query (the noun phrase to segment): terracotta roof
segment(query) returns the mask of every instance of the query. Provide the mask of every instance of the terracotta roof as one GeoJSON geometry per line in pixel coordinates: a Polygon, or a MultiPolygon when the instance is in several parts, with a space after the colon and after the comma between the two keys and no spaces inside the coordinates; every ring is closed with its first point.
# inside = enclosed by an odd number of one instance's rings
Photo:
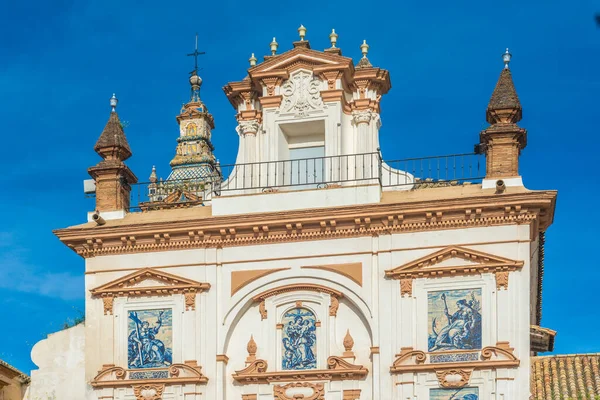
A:
{"type": "Polygon", "coordinates": [[[121,160],[124,160],[130,157],[132,153],[128,143],[120,121],[117,112],[112,112],[106,125],[94,147],[94,150],[98,153],[102,155],[102,149],[114,148],[118,148],[121,156],[121,160]]]}
{"type": "Polygon", "coordinates": [[[503,69],[488,105],[488,109],[500,109],[521,108],[521,107],[512,78],[511,73],[509,69],[503,69]]]}
{"type": "Polygon", "coordinates": [[[593,399],[600,395],[600,353],[591,354],[555,355],[551,356],[531,357],[531,391],[533,400],[578,399],[593,399]]]}
{"type": "MultiPolygon", "coordinates": [[[[0,360],[0,367],[3,367],[10,371],[12,377],[18,377],[19,380],[24,384],[28,384],[30,381],[30,377],[16,368],[6,362],[2,360],[0,360]]],[[[0,371],[1,373],[1,368],[0,371]]]]}

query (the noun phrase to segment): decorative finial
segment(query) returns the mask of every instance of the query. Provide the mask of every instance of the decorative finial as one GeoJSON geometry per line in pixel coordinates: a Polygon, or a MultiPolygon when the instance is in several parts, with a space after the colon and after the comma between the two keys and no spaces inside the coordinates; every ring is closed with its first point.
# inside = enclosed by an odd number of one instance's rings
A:
{"type": "Polygon", "coordinates": [[[301,25],[298,29],[298,31],[301,41],[305,41],[304,40],[306,33],[307,29],[301,24],[301,25]]]}
{"type": "Polygon", "coordinates": [[[277,44],[276,39],[274,36],[273,39],[271,43],[270,42],[270,47],[272,55],[275,55],[277,51],[278,47],[278,42],[277,44]]]}
{"type": "Polygon", "coordinates": [[[157,178],[156,169],[153,165],[151,174],[149,178],[150,182],[155,183],[156,183],[158,179],[157,178]]]}
{"type": "Polygon", "coordinates": [[[253,338],[252,334],[251,337],[247,344],[247,348],[248,356],[246,360],[247,365],[255,361],[256,359],[257,345],[253,338]]]}
{"type": "Polygon", "coordinates": [[[335,33],[335,29],[332,29],[332,31],[329,36],[331,44],[331,48],[336,48],[336,46],[338,35],[339,34],[335,33]]]}
{"type": "Polygon", "coordinates": [[[198,55],[203,55],[206,53],[204,52],[199,52],[198,49],[198,35],[196,32],[195,43],[195,51],[192,53],[186,55],[189,56],[193,56],[195,60],[194,72],[193,70],[193,72],[197,74],[198,69],[198,65],[197,61],[198,59],[198,55]]]}
{"type": "Polygon", "coordinates": [[[256,58],[254,53],[252,53],[250,58],[249,59],[250,66],[255,66],[257,62],[257,58],[256,58]]]}
{"type": "Polygon", "coordinates": [[[343,344],[346,352],[348,352],[352,351],[354,345],[354,341],[352,337],[349,332],[349,329],[348,329],[343,341],[343,344]]]}
{"type": "Polygon", "coordinates": [[[363,40],[363,44],[360,46],[362,54],[363,54],[363,58],[367,58],[368,51],[370,46],[366,43],[366,40],[363,40]]]}
{"type": "Polygon", "coordinates": [[[504,69],[509,69],[509,64],[511,60],[512,56],[512,54],[510,53],[508,48],[506,48],[506,50],[504,54],[503,53],[503,57],[504,65],[505,63],[504,69]]]}
{"type": "Polygon", "coordinates": [[[112,109],[111,112],[116,112],[116,107],[118,103],[118,98],[117,100],[116,96],[114,92],[110,100],[110,105],[112,109]]]}

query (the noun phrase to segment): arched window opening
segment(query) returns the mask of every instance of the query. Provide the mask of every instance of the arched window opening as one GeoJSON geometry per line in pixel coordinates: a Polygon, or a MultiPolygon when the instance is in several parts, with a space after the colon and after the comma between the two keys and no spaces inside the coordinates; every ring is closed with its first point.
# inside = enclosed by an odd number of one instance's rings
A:
{"type": "Polygon", "coordinates": [[[283,326],[282,343],[282,370],[299,370],[314,369],[317,367],[316,356],[316,324],[317,320],[313,312],[303,307],[297,307],[288,311],[284,314],[282,322],[283,326]]]}

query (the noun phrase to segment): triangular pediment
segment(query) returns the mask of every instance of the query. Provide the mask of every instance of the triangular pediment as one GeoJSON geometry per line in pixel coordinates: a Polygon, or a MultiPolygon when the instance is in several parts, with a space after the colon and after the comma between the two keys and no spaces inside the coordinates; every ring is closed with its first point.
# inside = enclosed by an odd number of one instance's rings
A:
{"type": "Polygon", "coordinates": [[[140,295],[147,294],[187,292],[198,292],[209,289],[210,285],[172,274],[164,272],[151,268],[145,268],[113,281],[107,283],[91,290],[92,296],[123,296],[135,294],[140,295]]]}
{"type": "Polygon", "coordinates": [[[294,66],[311,66],[315,67],[322,66],[338,66],[342,68],[351,67],[353,63],[351,58],[341,56],[336,54],[332,54],[301,47],[298,47],[281,54],[274,56],[250,69],[249,73],[251,77],[271,72],[284,70],[291,71],[294,66]]]}
{"type": "Polygon", "coordinates": [[[409,278],[413,278],[442,275],[446,273],[454,274],[477,273],[517,270],[523,266],[523,261],[514,260],[458,246],[450,246],[426,256],[389,270],[385,271],[386,277],[398,279],[409,278]]]}

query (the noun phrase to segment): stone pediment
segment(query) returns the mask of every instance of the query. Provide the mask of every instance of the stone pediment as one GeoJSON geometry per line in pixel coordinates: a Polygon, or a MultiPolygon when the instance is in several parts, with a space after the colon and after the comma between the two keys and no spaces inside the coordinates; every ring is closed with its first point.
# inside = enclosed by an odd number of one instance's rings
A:
{"type": "Polygon", "coordinates": [[[153,296],[180,294],[185,294],[186,309],[195,309],[195,294],[209,289],[211,284],[198,282],[187,278],[164,272],[151,268],[145,268],[123,277],[100,286],[90,291],[93,297],[102,297],[104,301],[104,310],[105,314],[112,313],[112,306],[114,297],[153,296]]]}
{"type": "Polygon", "coordinates": [[[431,254],[395,268],[386,271],[384,275],[388,278],[401,280],[401,294],[412,294],[412,279],[421,278],[492,273],[496,273],[497,289],[508,288],[508,273],[523,267],[524,262],[510,259],[458,246],[450,246],[431,254]]]}
{"type": "Polygon", "coordinates": [[[253,67],[248,71],[251,78],[256,78],[271,74],[275,71],[285,71],[290,72],[303,66],[307,66],[317,67],[321,66],[326,67],[333,67],[353,69],[353,63],[351,58],[345,57],[335,54],[326,53],[309,49],[304,47],[296,47],[296,48],[270,58],[264,62],[253,67]]]}

